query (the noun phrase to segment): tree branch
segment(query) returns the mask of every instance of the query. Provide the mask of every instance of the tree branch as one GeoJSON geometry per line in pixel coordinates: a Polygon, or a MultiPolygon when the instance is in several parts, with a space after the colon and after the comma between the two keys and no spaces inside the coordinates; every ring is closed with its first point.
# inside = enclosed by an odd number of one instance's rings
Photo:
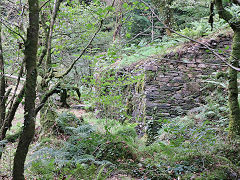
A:
{"type": "Polygon", "coordinates": [[[46,73],[50,67],[51,63],[51,51],[52,47],[51,46],[53,31],[54,26],[55,22],[59,9],[60,5],[63,0],[55,0],[54,3],[54,7],[51,20],[48,32],[47,48],[47,50],[46,55],[47,53],[46,67],[45,67],[46,69],[46,73]]]}
{"type": "Polygon", "coordinates": [[[1,131],[2,133],[0,138],[3,139],[5,138],[7,130],[9,130],[11,128],[13,119],[14,119],[14,117],[18,107],[22,100],[24,96],[25,91],[25,87],[26,85],[25,83],[21,90],[14,102],[12,107],[8,112],[6,116],[5,122],[3,128],[2,126],[2,131],[1,131]]]}
{"type": "Polygon", "coordinates": [[[100,31],[103,24],[103,19],[102,21],[101,19],[100,24],[97,30],[92,37],[88,43],[77,58],[76,58],[70,66],[64,73],[60,75],[56,75],[55,78],[62,78],[68,74],[72,69],[76,63],[83,55],[85,53],[87,49],[90,45],[98,33],[100,31]]]}
{"type": "MultiPolygon", "coordinates": [[[[88,43],[85,47],[80,54],[78,58],[76,58],[70,66],[63,74],[59,75],[55,75],[55,78],[62,78],[68,74],[72,69],[76,63],[83,55],[86,51],[88,47],[89,47],[96,36],[101,29],[103,24],[103,22],[106,17],[109,13],[110,11],[108,10],[103,19],[100,20],[100,24],[97,30],[92,37],[88,43]]],[[[111,6],[113,6],[115,2],[115,0],[113,0],[111,6]]]]}
{"type": "Polygon", "coordinates": [[[215,4],[220,18],[221,18],[228,22],[230,26],[234,29],[236,28],[236,22],[233,21],[234,19],[231,13],[224,8],[222,2],[222,0],[215,0],[215,4]]]}
{"type": "Polygon", "coordinates": [[[51,1],[49,0],[48,0],[40,6],[39,11],[40,12],[43,7],[49,2],[51,1]]]}
{"type": "Polygon", "coordinates": [[[26,40],[25,39],[20,33],[15,31],[7,25],[5,24],[3,19],[0,18],[0,22],[9,30],[20,37],[23,41],[25,43],[26,40]]]}
{"type": "Polygon", "coordinates": [[[145,4],[156,17],[160,23],[161,22],[164,26],[164,28],[168,29],[173,33],[179,35],[179,36],[184,38],[201,45],[203,46],[210,51],[223,62],[230,67],[235,70],[240,72],[240,68],[238,67],[236,67],[231,64],[227,62],[228,61],[216,52],[215,51],[215,50],[211,48],[207,45],[191,38],[187,36],[181,34],[172,29],[166,25],[164,23],[154,11],[151,7],[151,6],[146,3],[145,1],[141,0],[140,1],[145,4]]]}
{"type": "Polygon", "coordinates": [[[57,87],[58,88],[60,84],[60,82],[58,82],[55,86],[44,95],[40,103],[36,108],[35,111],[36,116],[37,114],[41,109],[44,105],[50,96],[51,96],[56,93],[58,93],[57,87]]]}

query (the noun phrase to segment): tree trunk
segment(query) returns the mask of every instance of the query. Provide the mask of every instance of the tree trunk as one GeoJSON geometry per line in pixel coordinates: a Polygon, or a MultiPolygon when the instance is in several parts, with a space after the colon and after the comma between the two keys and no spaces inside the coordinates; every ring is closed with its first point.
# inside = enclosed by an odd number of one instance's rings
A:
{"type": "MultiPolygon", "coordinates": [[[[172,8],[170,7],[173,1],[174,0],[164,0],[166,1],[158,0],[152,0],[153,4],[157,7],[160,14],[164,20],[163,21],[165,25],[166,26],[170,28],[172,27],[172,17],[173,15],[172,8]]],[[[167,27],[166,30],[165,29],[167,35],[170,36],[171,36],[171,32],[167,27]]]]}
{"type": "MultiPolygon", "coordinates": [[[[44,63],[45,66],[43,71],[41,75],[42,76],[44,80],[42,82],[40,87],[39,88],[40,93],[45,94],[43,93],[49,90],[49,82],[52,77],[52,64],[51,57],[52,43],[52,39],[54,28],[54,27],[59,10],[60,6],[63,1],[64,0],[54,0],[54,5],[52,15],[50,21],[50,26],[47,26],[45,20],[43,19],[42,20],[44,24],[43,25],[44,30],[46,35],[46,40],[44,47],[45,50],[43,51],[41,57],[40,55],[39,66],[40,66],[46,55],[46,60],[44,63]]],[[[48,112],[49,105],[47,104],[45,104],[40,111],[40,119],[41,119],[40,123],[43,122],[45,122],[46,114],[48,112]]],[[[41,17],[44,18],[44,14],[41,17]]],[[[40,125],[44,126],[43,124],[40,125]]]]}
{"type": "MultiPolygon", "coordinates": [[[[235,69],[231,68],[229,68],[228,96],[228,100],[230,112],[229,121],[229,138],[234,138],[237,134],[239,137],[240,133],[240,109],[238,99],[238,86],[237,77],[238,73],[235,69]]],[[[239,67],[240,53],[240,21],[237,20],[230,12],[226,10],[223,6],[222,0],[214,0],[218,13],[220,17],[221,18],[228,22],[234,32],[234,35],[232,45],[232,51],[230,59],[230,64],[237,68],[239,67]]]]}
{"type": "Polygon", "coordinates": [[[47,49],[47,53],[46,68],[45,73],[49,72],[49,68],[51,68],[51,62],[52,64],[51,57],[51,51],[52,47],[51,46],[53,31],[56,18],[58,14],[58,13],[62,0],[55,0],[54,3],[54,7],[51,21],[50,26],[48,32],[48,36],[47,49]]]}
{"type": "MultiPolygon", "coordinates": [[[[229,133],[229,136],[232,137],[235,135],[240,135],[240,111],[238,99],[238,87],[237,76],[238,72],[235,70],[231,68],[229,68],[229,81],[228,90],[229,92],[228,99],[230,111],[229,133]]],[[[234,32],[234,36],[232,46],[232,57],[230,58],[230,62],[233,66],[238,67],[239,67],[240,51],[240,30],[235,30],[234,32]],[[233,58],[234,56],[235,58],[235,59],[233,58]]]]}
{"type": "Polygon", "coordinates": [[[61,106],[62,107],[69,108],[70,107],[67,103],[67,89],[65,89],[63,88],[60,92],[60,102],[62,103],[61,106]]]}
{"type": "Polygon", "coordinates": [[[2,127],[3,123],[4,125],[5,115],[5,97],[4,99],[5,93],[5,84],[4,67],[4,62],[2,50],[1,32],[1,23],[0,26],[0,126],[2,127]]]}
{"type": "MultiPolygon", "coordinates": [[[[0,75],[0,141],[4,139],[1,139],[1,135],[4,127],[5,121],[5,114],[6,110],[5,103],[5,83],[4,68],[4,64],[3,53],[2,46],[1,35],[2,31],[1,26],[1,22],[0,25],[0,72],[1,70],[0,75]]],[[[1,160],[2,153],[0,150],[0,158],[1,160]]],[[[1,149],[5,147],[0,147],[0,149],[1,149]]]]}
{"type": "Polygon", "coordinates": [[[39,27],[39,4],[38,0],[28,0],[29,10],[29,27],[27,33],[27,39],[25,43],[25,49],[24,53],[27,73],[26,78],[25,100],[24,113],[24,124],[23,131],[20,138],[14,159],[13,174],[13,180],[24,180],[24,165],[25,161],[28,151],[29,146],[34,136],[35,128],[35,110],[36,88],[36,83],[37,71],[36,67],[37,57],[38,35],[39,27]]]}

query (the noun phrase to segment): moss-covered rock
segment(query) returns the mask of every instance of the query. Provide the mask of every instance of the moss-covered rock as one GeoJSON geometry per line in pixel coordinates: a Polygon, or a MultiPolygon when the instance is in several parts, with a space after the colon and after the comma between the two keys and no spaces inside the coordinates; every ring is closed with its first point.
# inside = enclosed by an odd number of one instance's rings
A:
{"type": "Polygon", "coordinates": [[[136,155],[133,151],[124,141],[112,142],[108,141],[100,146],[96,151],[95,154],[96,158],[100,160],[106,160],[111,162],[114,163],[121,162],[130,159],[134,161],[138,160],[136,155]]]}

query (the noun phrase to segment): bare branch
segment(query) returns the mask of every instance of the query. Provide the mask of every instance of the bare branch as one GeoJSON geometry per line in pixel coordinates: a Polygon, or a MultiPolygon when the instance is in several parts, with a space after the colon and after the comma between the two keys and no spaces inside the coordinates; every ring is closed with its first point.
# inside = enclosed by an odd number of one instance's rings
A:
{"type": "MultiPolygon", "coordinates": [[[[90,46],[94,39],[101,29],[103,24],[104,19],[106,18],[110,11],[108,10],[103,19],[100,20],[100,22],[99,26],[97,30],[92,37],[88,43],[82,51],[79,56],[79,57],[76,58],[70,66],[63,74],[59,75],[55,75],[55,78],[62,78],[68,74],[72,69],[76,63],[83,55],[86,51],[89,46],[90,46]]],[[[113,6],[115,2],[115,0],[113,0],[111,6],[113,6]]]]}
{"type": "Polygon", "coordinates": [[[51,1],[49,0],[48,0],[40,6],[39,10],[40,12],[42,8],[49,2],[51,1]]]}
{"type": "Polygon", "coordinates": [[[100,23],[99,27],[92,37],[88,43],[77,58],[76,58],[70,66],[64,73],[60,75],[56,75],[55,78],[62,78],[68,74],[74,66],[76,63],[83,55],[86,51],[87,49],[90,45],[100,30],[102,26],[103,22],[103,20],[101,20],[100,23]]]}
{"type": "Polygon", "coordinates": [[[236,67],[232,65],[225,60],[225,58],[224,58],[216,52],[215,51],[215,50],[210,47],[206,44],[202,43],[187,36],[181,34],[177,32],[171,28],[164,24],[164,23],[154,11],[153,8],[144,1],[142,0],[140,0],[141,2],[145,4],[156,17],[160,23],[161,22],[164,26],[164,28],[169,29],[171,32],[176,34],[179,35],[179,36],[184,38],[201,45],[203,46],[210,51],[223,62],[230,67],[235,70],[240,72],[240,68],[238,67],[236,67]]]}
{"type": "MultiPolygon", "coordinates": [[[[18,77],[16,77],[17,81],[17,84],[16,84],[14,92],[12,97],[9,102],[10,103],[10,107],[9,108],[11,109],[13,105],[13,103],[15,99],[17,91],[21,78],[21,77],[23,73],[23,67],[24,63],[23,61],[21,67],[20,71],[18,75],[18,77]]],[[[9,77],[11,77],[10,75],[9,77]]]]}
{"type": "Polygon", "coordinates": [[[40,103],[36,108],[35,111],[36,116],[37,114],[41,109],[44,105],[50,96],[51,96],[56,93],[58,93],[57,87],[58,88],[60,84],[59,81],[55,86],[44,95],[40,103]]]}
{"type": "Polygon", "coordinates": [[[3,139],[5,138],[7,130],[9,130],[11,128],[13,119],[14,119],[14,117],[18,107],[22,100],[24,96],[25,90],[25,85],[26,87],[25,83],[21,90],[14,102],[12,107],[8,112],[6,116],[5,122],[1,132],[2,133],[0,138],[3,139]]]}
{"type": "Polygon", "coordinates": [[[51,20],[50,25],[48,32],[48,36],[46,37],[48,37],[47,46],[47,50],[46,55],[47,53],[46,67],[45,67],[47,71],[45,72],[47,72],[49,67],[51,63],[51,51],[52,47],[51,46],[53,31],[54,26],[55,22],[59,9],[60,5],[63,0],[55,0],[54,3],[54,7],[51,20]]]}
{"type": "MultiPolygon", "coordinates": [[[[20,37],[23,41],[25,43],[26,40],[25,39],[19,32],[17,32],[11,28],[6,24],[2,18],[0,18],[0,22],[9,30],[20,37]]],[[[17,25],[17,27],[18,27],[18,26],[17,25]]]]}

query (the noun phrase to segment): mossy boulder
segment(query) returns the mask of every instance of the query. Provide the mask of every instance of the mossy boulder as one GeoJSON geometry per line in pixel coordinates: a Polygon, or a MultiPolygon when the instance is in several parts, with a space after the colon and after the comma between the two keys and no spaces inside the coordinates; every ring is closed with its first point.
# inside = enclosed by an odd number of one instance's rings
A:
{"type": "Polygon", "coordinates": [[[137,159],[137,157],[135,153],[133,152],[132,148],[128,146],[126,142],[122,141],[114,142],[107,141],[107,142],[103,144],[95,151],[95,155],[97,159],[102,160],[106,160],[111,162],[114,163],[125,161],[130,159],[134,161],[138,160],[137,159]]]}
{"type": "Polygon", "coordinates": [[[78,126],[83,125],[83,119],[80,119],[76,117],[73,113],[68,112],[64,112],[60,114],[59,114],[57,118],[56,117],[56,122],[54,127],[54,131],[58,133],[61,133],[69,135],[73,134],[72,130],[73,128],[77,128],[78,126]]]}

